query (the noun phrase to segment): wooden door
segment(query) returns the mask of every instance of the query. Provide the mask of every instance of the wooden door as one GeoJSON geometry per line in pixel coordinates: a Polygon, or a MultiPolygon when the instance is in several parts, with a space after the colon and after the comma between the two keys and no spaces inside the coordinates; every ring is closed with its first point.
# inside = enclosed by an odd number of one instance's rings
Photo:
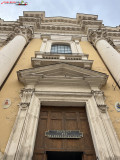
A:
{"type": "Polygon", "coordinates": [[[49,151],[64,151],[69,152],[67,151],[76,152],[83,152],[83,159],[86,160],[96,160],[95,152],[92,140],[88,122],[86,112],[85,107],[50,107],[42,106],[41,108],[39,121],[36,139],[35,145],[34,149],[33,160],[47,160],[46,152],[49,151]],[[79,131],[83,132],[83,137],[79,139],[51,139],[45,136],[45,131],[49,131],[47,130],[81,130],[79,131]]]}

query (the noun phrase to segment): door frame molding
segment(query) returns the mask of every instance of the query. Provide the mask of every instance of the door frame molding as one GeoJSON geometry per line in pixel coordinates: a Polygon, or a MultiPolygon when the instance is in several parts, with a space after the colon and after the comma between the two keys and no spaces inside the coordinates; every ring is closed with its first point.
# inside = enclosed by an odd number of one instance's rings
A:
{"type": "Polygon", "coordinates": [[[119,160],[120,158],[120,144],[109,117],[108,113],[104,104],[103,95],[101,91],[81,92],[77,93],[57,92],[49,92],[35,91],[32,89],[24,89],[23,91],[22,89],[20,108],[13,128],[7,145],[3,159],[4,160],[31,160],[33,155],[38,123],[41,105],[61,106],[69,106],[73,107],[75,106],[79,106],[79,107],[84,105],[86,107],[86,111],[89,124],[93,142],[96,154],[99,160],[104,160],[108,159],[115,160],[119,160]]]}

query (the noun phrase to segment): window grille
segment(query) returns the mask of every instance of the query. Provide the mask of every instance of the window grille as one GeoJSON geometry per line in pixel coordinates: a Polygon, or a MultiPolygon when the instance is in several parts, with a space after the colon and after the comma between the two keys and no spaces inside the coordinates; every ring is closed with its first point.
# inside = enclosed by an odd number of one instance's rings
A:
{"type": "Polygon", "coordinates": [[[55,44],[53,45],[52,45],[51,49],[51,53],[58,54],[71,54],[72,52],[70,46],[68,45],[55,44]]]}

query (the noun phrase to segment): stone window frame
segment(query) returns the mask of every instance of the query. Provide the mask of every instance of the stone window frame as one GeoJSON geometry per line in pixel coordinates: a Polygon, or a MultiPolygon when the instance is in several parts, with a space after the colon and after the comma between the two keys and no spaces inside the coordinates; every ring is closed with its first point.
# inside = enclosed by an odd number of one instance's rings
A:
{"type": "Polygon", "coordinates": [[[82,49],[80,45],[80,39],[79,41],[76,37],[76,39],[72,39],[72,36],[66,36],[63,37],[61,36],[60,35],[57,37],[56,35],[56,38],[52,39],[51,36],[47,36],[42,38],[43,39],[42,44],[40,48],[40,52],[46,53],[50,53],[52,44],[56,44],[54,43],[61,44],[66,44],[70,45],[72,53],[72,55],[77,54],[75,53],[79,54],[77,53],[82,54],[83,54],[83,53],[82,49]],[[60,36],[60,37],[61,37],[59,41],[59,38],[57,38],[60,36]],[[65,37],[67,38],[65,39],[64,37],[65,37]]]}

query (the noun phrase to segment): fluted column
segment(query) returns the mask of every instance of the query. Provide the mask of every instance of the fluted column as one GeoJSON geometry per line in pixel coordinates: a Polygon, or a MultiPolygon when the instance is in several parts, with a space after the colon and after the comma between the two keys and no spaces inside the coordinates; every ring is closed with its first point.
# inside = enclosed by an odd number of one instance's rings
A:
{"type": "Polygon", "coordinates": [[[11,41],[0,50],[0,87],[4,81],[12,68],[20,54],[26,44],[30,38],[32,34],[32,30],[24,28],[15,28],[14,33],[10,34],[8,39],[11,41]],[[10,39],[11,37],[12,39],[12,40],[10,39]]]}
{"type": "Polygon", "coordinates": [[[96,31],[90,31],[88,37],[89,35],[88,40],[93,43],[94,47],[95,46],[106,65],[113,76],[120,87],[120,53],[119,53],[114,49],[112,45],[108,43],[107,36],[107,35],[106,31],[102,30],[98,30],[96,31]]]}

